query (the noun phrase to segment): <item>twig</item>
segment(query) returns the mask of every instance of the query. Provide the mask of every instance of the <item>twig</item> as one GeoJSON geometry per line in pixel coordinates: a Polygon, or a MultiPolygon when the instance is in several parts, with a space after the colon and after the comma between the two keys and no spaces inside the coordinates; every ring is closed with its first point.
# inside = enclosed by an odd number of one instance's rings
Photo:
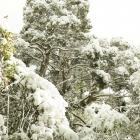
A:
{"type": "Polygon", "coordinates": [[[70,113],[77,118],[86,125],[86,122],[81,118],[72,112],[70,113]]]}
{"type": "Polygon", "coordinates": [[[8,133],[9,125],[9,106],[10,102],[9,95],[8,93],[7,102],[7,137],[8,135],[9,131],[8,133]]]}
{"type": "Polygon", "coordinates": [[[40,62],[42,61],[38,58],[34,56],[32,56],[32,55],[27,53],[26,55],[27,55],[33,59],[38,61],[40,62]]]}

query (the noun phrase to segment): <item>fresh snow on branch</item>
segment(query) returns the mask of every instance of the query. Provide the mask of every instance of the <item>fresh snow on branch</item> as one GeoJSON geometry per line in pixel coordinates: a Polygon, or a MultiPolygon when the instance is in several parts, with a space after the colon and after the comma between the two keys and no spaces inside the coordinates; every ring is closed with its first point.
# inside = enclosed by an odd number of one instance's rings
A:
{"type": "Polygon", "coordinates": [[[34,104],[40,112],[43,110],[43,113],[39,113],[38,120],[37,124],[33,124],[31,128],[33,133],[32,138],[33,140],[37,140],[38,138],[42,138],[42,140],[46,140],[46,138],[54,139],[53,138],[54,134],[59,136],[59,135],[63,136],[66,140],[78,140],[78,137],[76,133],[69,127],[69,123],[65,115],[66,109],[64,108],[69,107],[67,103],[60,94],[56,88],[52,83],[36,74],[33,68],[31,67],[26,67],[26,66],[22,61],[17,59],[13,57],[11,57],[11,59],[6,63],[13,64],[16,66],[16,72],[15,76],[16,82],[19,82],[28,89],[32,89],[34,92],[32,95],[34,100],[34,104]]]}

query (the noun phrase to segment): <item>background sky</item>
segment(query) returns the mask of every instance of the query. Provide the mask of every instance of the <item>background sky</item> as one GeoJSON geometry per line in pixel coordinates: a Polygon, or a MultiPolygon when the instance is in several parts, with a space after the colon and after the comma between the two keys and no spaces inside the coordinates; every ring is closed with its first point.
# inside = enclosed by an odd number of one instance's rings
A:
{"type": "MultiPolygon", "coordinates": [[[[91,19],[93,26],[93,33],[98,37],[109,38],[117,36],[121,36],[128,40],[134,44],[140,44],[140,0],[89,0],[90,2],[90,13],[89,15],[91,19]]],[[[22,9],[25,2],[25,0],[0,0],[0,24],[5,25],[10,31],[18,33],[22,26],[22,9]],[[7,15],[8,15],[8,18],[2,18],[7,15]]]]}
{"type": "Polygon", "coordinates": [[[18,33],[21,28],[23,23],[22,20],[22,15],[23,7],[25,3],[25,0],[0,0],[0,25],[2,25],[9,29],[10,31],[18,33]],[[7,16],[8,14],[8,18],[4,18],[4,16],[7,16]]]}
{"type": "Polygon", "coordinates": [[[140,0],[89,0],[91,5],[90,8],[90,16],[92,21],[93,27],[93,32],[99,37],[106,37],[110,38],[113,36],[121,36],[125,38],[135,44],[139,44],[140,46],[140,0]]]}

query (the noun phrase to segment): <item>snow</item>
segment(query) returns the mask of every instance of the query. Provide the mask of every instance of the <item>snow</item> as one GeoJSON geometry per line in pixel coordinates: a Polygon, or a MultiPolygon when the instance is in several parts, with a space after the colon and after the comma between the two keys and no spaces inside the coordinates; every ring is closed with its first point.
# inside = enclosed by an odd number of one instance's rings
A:
{"type": "Polygon", "coordinates": [[[105,83],[109,83],[111,79],[111,77],[109,73],[107,73],[103,70],[96,70],[96,74],[103,78],[103,80],[105,83]]]}
{"type": "Polygon", "coordinates": [[[116,127],[123,124],[124,122],[124,124],[128,124],[129,123],[129,119],[124,115],[111,108],[112,107],[107,104],[100,104],[92,103],[92,104],[86,107],[85,109],[85,113],[87,124],[90,126],[92,126],[92,128],[96,128],[98,130],[102,130],[106,129],[109,130],[116,129],[116,127]]]}
{"type": "Polygon", "coordinates": [[[94,51],[94,49],[92,45],[90,44],[88,45],[87,46],[82,48],[82,53],[87,54],[93,54],[93,58],[95,58],[94,51]]]}
{"type": "Polygon", "coordinates": [[[108,87],[109,88],[106,88],[100,91],[100,95],[101,94],[109,95],[110,93],[110,95],[115,94],[115,93],[112,88],[108,87]]]}
{"type": "Polygon", "coordinates": [[[102,49],[100,46],[98,39],[93,39],[93,41],[92,41],[87,45],[85,45],[87,46],[82,48],[82,53],[84,54],[88,54],[86,55],[91,54],[92,54],[93,58],[95,58],[95,53],[99,53],[102,57],[103,54],[102,49]]]}
{"type": "MultiPolygon", "coordinates": [[[[29,5],[27,5],[25,11],[24,9],[25,20],[28,24],[29,20],[33,20],[31,18],[33,17],[34,19],[34,16],[30,14],[38,15],[36,16],[38,17],[40,16],[37,11],[38,9],[42,11],[46,11],[45,12],[41,14],[43,14],[43,16],[47,16],[48,17],[47,20],[43,17],[40,17],[38,23],[42,23],[47,25],[47,27],[46,28],[53,25],[59,26],[68,25],[76,25],[81,23],[80,21],[74,13],[72,13],[72,11],[67,8],[67,3],[69,3],[65,0],[53,0],[49,1],[41,0],[37,0],[35,1],[31,1],[29,5]],[[57,13],[55,13],[55,11],[56,9],[57,11],[57,13]],[[55,7],[55,10],[54,9],[55,7]]],[[[86,5],[87,2],[84,1],[80,4],[84,4],[80,6],[82,6],[86,5]]],[[[26,34],[28,33],[32,33],[34,31],[27,31],[26,34]]],[[[35,35],[40,37],[39,33],[38,35],[35,35]]],[[[33,24],[32,22],[32,26],[33,28],[33,24]]]]}
{"type": "Polygon", "coordinates": [[[50,16],[50,20],[53,26],[54,25],[58,25],[56,24],[61,25],[72,24],[76,24],[74,23],[79,24],[80,22],[79,18],[78,20],[77,17],[74,15],[68,15],[59,17],[55,15],[54,14],[51,18],[50,16]]]}
{"type": "Polygon", "coordinates": [[[130,77],[130,81],[129,81],[132,86],[134,92],[135,91],[139,96],[140,94],[140,87],[139,89],[140,81],[140,71],[136,71],[138,72],[134,72],[130,77]]]}
{"type": "Polygon", "coordinates": [[[121,37],[115,37],[111,39],[111,44],[110,42],[111,46],[116,46],[121,50],[125,50],[129,48],[130,46],[128,42],[126,41],[121,37]]]}
{"type": "Polygon", "coordinates": [[[129,73],[127,69],[123,66],[121,66],[117,68],[116,67],[115,72],[119,75],[124,76],[125,75],[129,75],[129,73]]]}
{"type": "Polygon", "coordinates": [[[124,102],[128,104],[132,102],[132,101],[130,97],[124,97],[123,100],[126,101],[124,102]]]}
{"type": "Polygon", "coordinates": [[[126,90],[124,89],[121,90],[117,93],[123,97],[123,101],[128,104],[130,104],[132,102],[131,98],[131,94],[126,90]]]}
{"type": "Polygon", "coordinates": [[[24,34],[27,35],[31,34],[29,35],[33,36],[32,40],[36,40],[40,38],[43,38],[41,39],[45,38],[45,36],[44,32],[38,31],[32,28],[33,29],[28,29],[27,32],[26,30],[24,34]]]}
{"type": "Polygon", "coordinates": [[[32,131],[34,132],[32,138],[34,140],[36,140],[36,138],[42,138],[42,140],[46,140],[46,138],[51,138],[53,137],[53,133],[57,133],[60,132],[59,135],[63,135],[66,139],[67,140],[78,140],[78,135],[69,127],[69,123],[65,115],[66,109],[67,106],[68,108],[68,104],[63,98],[60,94],[57,89],[52,83],[36,74],[33,68],[31,67],[26,67],[26,66],[22,61],[17,59],[13,57],[11,57],[11,59],[6,63],[13,64],[16,66],[16,73],[15,75],[16,83],[19,83],[23,85],[21,86],[26,86],[27,89],[31,89],[34,91],[33,96],[34,101],[34,105],[38,107],[38,110],[44,110],[42,114],[41,112],[38,117],[38,121],[37,124],[33,124],[32,128],[33,130],[32,131]]]}
{"type": "Polygon", "coordinates": [[[0,127],[4,125],[4,119],[2,115],[0,113],[0,127]]]}
{"type": "Polygon", "coordinates": [[[96,138],[96,133],[93,133],[95,132],[91,129],[93,128],[83,127],[81,131],[79,132],[80,140],[95,140],[96,138]]]}
{"type": "Polygon", "coordinates": [[[84,98],[88,97],[90,94],[90,93],[91,92],[87,91],[83,93],[82,96],[84,98]]]}
{"type": "Polygon", "coordinates": [[[61,135],[63,135],[66,139],[67,140],[78,140],[78,138],[79,140],[78,135],[76,135],[68,126],[67,129],[64,125],[60,125],[59,127],[59,131],[61,135]]]}
{"type": "Polygon", "coordinates": [[[8,40],[4,38],[0,38],[0,45],[5,45],[9,42],[6,41],[8,40]]]}
{"type": "Polygon", "coordinates": [[[23,45],[26,49],[29,45],[29,43],[22,39],[23,38],[17,37],[16,40],[15,44],[16,42],[16,46],[22,47],[23,45]]]}
{"type": "Polygon", "coordinates": [[[110,47],[106,48],[108,49],[104,48],[103,49],[104,55],[113,55],[114,56],[118,54],[118,48],[114,46],[110,47]]]}
{"type": "Polygon", "coordinates": [[[127,140],[133,140],[131,136],[128,136],[124,139],[127,140]]]}
{"type": "Polygon", "coordinates": [[[110,105],[104,103],[98,104],[100,103],[93,103],[91,104],[85,108],[84,115],[84,121],[86,122],[86,126],[81,127],[78,129],[78,133],[80,138],[80,140],[96,140],[98,135],[98,133],[106,131],[110,132],[111,131],[115,131],[115,132],[121,128],[119,127],[124,127],[126,125],[130,122],[128,118],[123,114],[116,111],[117,110],[112,109],[110,105]]]}
{"type": "Polygon", "coordinates": [[[1,140],[1,136],[6,134],[7,130],[7,127],[3,124],[5,124],[5,121],[3,115],[0,114],[0,140],[1,140]]]}

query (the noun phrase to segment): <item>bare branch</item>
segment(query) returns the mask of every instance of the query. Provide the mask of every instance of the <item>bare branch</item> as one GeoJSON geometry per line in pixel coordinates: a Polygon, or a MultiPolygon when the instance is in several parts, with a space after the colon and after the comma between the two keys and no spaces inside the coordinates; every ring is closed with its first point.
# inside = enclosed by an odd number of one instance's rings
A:
{"type": "Polygon", "coordinates": [[[30,55],[32,54],[25,54],[27,55],[35,60],[39,61],[37,62],[43,62],[38,58],[37,57],[30,55]]]}
{"type": "Polygon", "coordinates": [[[77,118],[86,125],[86,122],[81,118],[72,112],[70,113],[77,118]]]}
{"type": "Polygon", "coordinates": [[[30,44],[33,46],[27,46],[30,47],[32,49],[36,49],[37,50],[43,55],[44,55],[44,51],[35,44],[30,44]]]}

